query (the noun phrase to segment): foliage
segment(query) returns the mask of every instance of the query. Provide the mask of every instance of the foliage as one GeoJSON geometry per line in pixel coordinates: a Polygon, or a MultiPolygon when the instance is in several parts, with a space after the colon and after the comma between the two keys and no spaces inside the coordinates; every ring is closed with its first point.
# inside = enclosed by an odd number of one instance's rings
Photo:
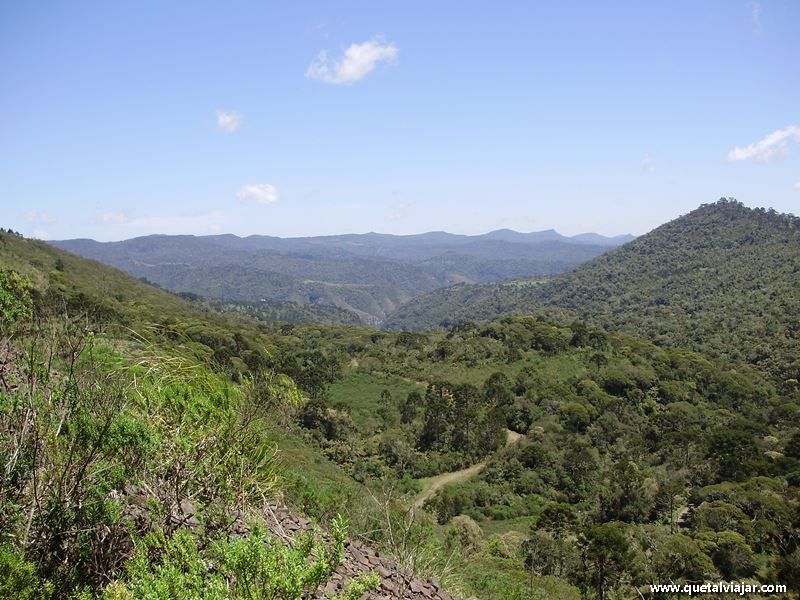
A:
{"type": "MultiPolygon", "coordinates": [[[[333,571],[342,561],[346,528],[342,520],[333,520],[330,538],[326,542],[310,533],[295,539],[293,545],[288,545],[256,524],[247,536],[239,538],[220,538],[211,542],[205,549],[200,549],[194,536],[186,530],[178,530],[168,537],[161,530],[150,534],[138,543],[134,556],[128,564],[125,577],[110,589],[107,587],[102,597],[110,599],[126,594],[131,598],[222,599],[231,598],[253,600],[295,600],[312,593],[329,578],[333,571]]],[[[374,583],[373,578],[352,583],[354,589],[369,590],[374,583]]]]}
{"type": "MultiPolygon", "coordinates": [[[[626,597],[648,583],[737,577],[796,584],[800,514],[800,396],[784,371],[741,355],[731,337],[701,340],[702,355],[660,335],[672,327],[628,319],[658,344],[598,326],[609,315],[555,322],[528,315],[506,315],[489,322],[463,322],[425,333],[391,332],[356,327],[258,322],[240,309],[219,314],[202,300],[181,298],[38,242],[3,236],[2,259],[5,320],[0,355],[0,570],[21,594],[120,598],[219,589],[219,594],[295,594],[324,580],[337,544],[295,554],[323,538],[299,540],[290,548],[274,540],[256,520],[246,537],[231,536],[235,515],[260,513],[267,499],[278,496],[323,522],[338,512],[348,513],[355,536],[366,539],[413,571],[437,578],[453,592],[490,598],[626,597]]],[[[727,232],[744,231],[750,212],[728,202],[690,216],[727,232]]],[[[764,229],[750,246],[783,252],[770,241],[780,229],[776,215],[758,214],[764,229]]],[[[576,292],[576,298],[609,292],[614,316],[626,314],[613,279],[576,292]]],[[[366,574],[343,594],[353,598],[375,582],[366,574]]],[[[791,363],[793,342],[777,337],[774,348],[786,343],[782,365],[791,363]]],[[[554,284],[517,285],[523,297],[554,284]]],[[[648,243],[633,242],[636,256],[647,258],[648,243]]],[[[677,247],[695,265],[691,244],[677,247]]],[[[715,290],[698,281],[698,298],[715,290]]],[[[782,248],[792,250],[793,238],[787,232],[782,248]]],[[[737,257],[742,239],[727,248],[737,257]]],[[[674,263],[669,252],[662,257],[666,269],[674,263]]],[[[678,220],[671,231],[691,226],[678,220]]],[[[712,239],[709,257],[720,250],[712,239]]]]}
{"type": "Polygon", "coordinates": [[[18,322],[30,319],[32,314],[31,284],[17,273],[0,268],[0,329],[6,336],[10,328],[18,322]]]}
{"type": "Polygon", "coordinates": [[[86,262],[31,241],[16,239],[4,245],[2,259],[28,275],[2,268],[3,328],[0,398],[0,566],[4,597],[91,596],[103,588],[105,597],[176,597],[179,589],[192,598],[219,590],[219,597],[228,597],[229,580],[214,577],[197,560],[201,553],[215,551],[214,560],[237,573],[239,582],[253,581],[269,596],[298,597],[304,588],[318,585],[341,560],[343,524],[332,522],[333,543],[323,546],[311,536],[290,547],[269,537],[257,524],[246,540],[228,537],[231,510],[256,511],[295,475],[291,461],[278,465],[273,414],[293,414],[305,400],[292,379],[272,369],[252,340],[265,338],[253,324],[233,324],[231,342],[236,354],[224,358],[209,346],[220,318],[196,312],[162,291],[145,291],[156,300],[142,312],[119,299],[142,284],[111,271],[106,284],[120,285],[120,292],[108,295],[118,306],[112,310],[88,283],[102,280],[86,262]],[[64,267],[48,274],[39,270],[48,263],[36,257],[55,252],[64,267]],[[165,309],[157,318],[176,316],[170,331],[152,327],[157,309],[165,309]],[[147,535],[134,552],[133,538],[153,527],[162,533],[147,535]],[[129,580],[106,583],[119,570],[128,570],[129,580]],[[305,568],[299,567],[304,549],[316,558],[305,568]],[[262,564],[271,556],[276,561],[266,573],[262,564]],[[25,282],[27,275],[44,288],[34,288],[25,282]],[[213,350],[205,354],[194,343],[213,350]]]}
{"type": "Polygon", "coordinates": [[[771,210],[749,209],[735,201],[723,199],[659,227],[645,235],[542,284],[511,282],[479,286],[455,286],[411,301],[387,317],[387,323],[396,328],[413,329],[469,320],[489,320],[500,314],[544,311],[552,315],[576,315],[586,322],[610,326],[652,340],[660,345],[685,346],[705,353],[757,365],[794,381],[800,377],[800,296],[795,292],[800,286],[800,272],[796,267],[800,254],[800,219],[771,210]]]}
{"type": "MultiPolygon", "coordinates": [[[[509,316],[481,325],[466,323],[443,330],[414,334],[300,325],[285,336],[276,328],[275,346],[297,354],[313,349],[338,359],[342,375],[331,384],[314,410],[348,423],[345,436],[336,441],[349,449],[341,454],[332,451],[323,421],[308,430],[330,457],[363,481],[430,476],[486,460],[484,468],[467,480],[443,486],[425,505],[461,558],[452,559],[453,578],[472,593],[501,598],[488,581],[470,576],[483,555],[505,558],[503,569],[517,569],[522,583],[550,576],[593,595],[666,580],[693,581],[734,572],[767,578],[788,561],[799,540],[796,527],[800,496],[793,474],[800,466],[793,450],[798,423],[784,418],[787,403],[797,402],[778,382],[754,367],[709,357],[681,348],[664,347],[574,321],[567,327],[524,316],[509,316]],[[523,435],[504,449],[474,451],[468,463],[470,445],[461,445],[492,406],[502,425],[523,435]],[[400,418],[388,420],[375,416],[388,407],[400,418]],[[747,548],[738,545],[730,533],[744,535],[747,548]],[[613,532],[594,528],[615,522],[613,532]],[[598,553],[608,541],[610,558],[598,553]],[[471,406],[480,409],[462,422],[471,406]],[[769,565],[749,572],[750,565],[769,565]]],[[[523,594],[506,587],[501,594],[523,594]]],[[[475,438],[487,438],[484,429],[475,438]]]]}
{"type": "Polygon", "coordinates": [[[20,600],[33,600],[37,598],[48,597],[52,592],[52,586],[40,579],[36,571],[36,565],[28,561],[19,553],[7,546],[0,546],[0,598],[14,598],[20,600]]]}

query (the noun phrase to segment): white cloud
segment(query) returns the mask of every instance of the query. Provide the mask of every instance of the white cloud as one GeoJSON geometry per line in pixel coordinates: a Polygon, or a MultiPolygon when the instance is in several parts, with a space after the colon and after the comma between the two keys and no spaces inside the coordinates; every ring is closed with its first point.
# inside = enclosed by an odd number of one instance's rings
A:
{"type": "Polygon", "coordinates": [[[739,161],[754,158],[761,162],[767,162],[773,158],[787,154],[789,151],[789,142],[793,140],[800,144],[800,125],[791,125],[783,129],[775,131],[771,133],[762,139],[743,148],[738,146],[729,152],[727,157],[729,161],[739,161]]]}
{"type": "Polygon", "coordinates": [[[164,215],[147,216],[131,218],[124,222],[125,227],[140,233],[177,234],[192,234],[215,233],[221,231],[227,223],[227,217],[220,211],[215,210],[207,213],[196,214],[164,215]]]}
{"type": "Polygon", "coordinates": [[[32,237],[36,239],[46,240],[50,237],[49,234],[46,230],[38,228],[34,228],[32,232],[32,237]]]}
{"type": "Polygon", "coordinates": [[[794,183],[794,189],[796,189],[800,190],[800,181],[798,181],[794,183]]]}
{"type": "Polygon", "coordinates": [[[389,212],[386,218],[390,221],[397,221],[405,218],[407,212],[411,205],[405,202],[401,202],[389,206],[389,212]]]}
{"type": "Polygon", "coordinates": [[[105,235],[115,235],[119,234],[129,237],[138,235],[159,234],[180,235],[178,234],[197,235],[217,233],[230,226],[230,220],[226,214],[218,210],[214,210],[206,213],[168,215],[154,215],[132,216],[122,212],[109,212],[96,216],[93,221],[102,226],[102,230],[105,235]]]}
{"type": "Polygon", "coordinates": [[[655,173],[656,169],[652,156],[649,153],[645,154],[640,163],[640,165],[643,171],[650,174],[655,173]]]}
{"type": "Polygon", "coordinates": [[[53,223],[53,218],[46,213],[41,213],[36,210],[29,210],[24,215],[25,220],[30,223],[53,223]]]}
{"type": "Polygon", "coordinates": [[[381,38],[377,37],[360,44],[351,44],[346,50],[343,57],[337,60],[331,59],[325,50],[321,51],[308,68],[305,74],[306,78],[336,85],[353,83],[362,79],[369,73],[381,62],[392,62],[396,60],[399,50],[393,43],[384,43],[381,38]]]}
{"type": "Polygon", "coordinates": [[[123,224],[129,222],[129,217],[125,213],[120,211],[121,212],[111,212],[105,213],[98,218],[99,222],[105,224],[123,224]]]}
{"type": "Polygon", "coordinates": [[[760,34],[762,30],[761,21],[761,16],[763,8],[760,2],[756,1],[752,1],[748,3],[750,9],[753,32],[757,34],[760,34]]]}
{"type": "Polygon", "coordinates": [[[279,201],[279,193],[276,187],[270,184],[263,183],[261,184],[247,184],[242,186],[239,190],[236,195],[239,200],[253,202],[260,204],[270,204],[279,201]]]}
{"type": "Polygon", "coordinates": [[[226,133],[234,133],[241,127],[242,121],[241,115],[238,112],[218,110],[216,114],[217,127],[219,131],[226,133]]]}

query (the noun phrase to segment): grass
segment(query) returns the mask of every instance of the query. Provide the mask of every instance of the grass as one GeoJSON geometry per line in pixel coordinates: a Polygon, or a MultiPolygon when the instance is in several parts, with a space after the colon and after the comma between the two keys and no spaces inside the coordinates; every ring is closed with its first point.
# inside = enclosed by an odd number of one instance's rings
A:
{"type": "Polygon", "coordinates": [[[331,385],[329,389],[331,403],[335,405],[340,403],[348,407],[354,422],[361,432],[372,432],[377,428],[380,422],[374,408],[379,405],[382,391],[388,389],[392,396],[392,400],[396,404],[405,399],[409,393],[415,390],[424,393],[424,389],[418,384],[398,376],[379,373],[368,373],[356,371],[351,371],[340,380],[331,385]]]}
{"type": "Polygon", "coordinates": [[[363,488],[345,473],[340,467],[326,458],[306,442],[299,433],[288,429],[274,427],[269,432],[269,440],[279,449],[279,472],[289,484],[286,490],[286,500],[291,504],[299,507],[310,516],[323,521],[327,520],[338,512],[347,513],[354,500],[363,494],[363,488]]]}

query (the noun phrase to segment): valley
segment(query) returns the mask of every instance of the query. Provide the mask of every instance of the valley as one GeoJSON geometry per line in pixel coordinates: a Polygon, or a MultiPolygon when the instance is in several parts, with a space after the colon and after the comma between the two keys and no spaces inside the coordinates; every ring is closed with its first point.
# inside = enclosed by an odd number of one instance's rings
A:
{"type": "MultiPolygon", "coordinates": [[[[230,580],[255,582],[270,594],[417,597],[535,598],[638,597],[659,581],[779,581],[800,590],[800,394],[795,329],[800,238],[795,217],[751,210],[726,200],[691,213],[561,275],[481,285],[457,285],[421,295],[397,309],[392,324],[409,330],[370,328],[349,309],[321,304],[207,298],[193,291],[170,292],[121,271],[7,231],[0,235],[0,304],[3,332],[0,411],[3,465],[0,564],[11,575],[5,584],[34,597],[140,597],[168,589],[223,590],[230,580]],[[257,565],[281,564],[276,580],[257,565]]],[[[371,284],[343,282],[327,287],[350,290],[371,284]]],[[[395,273],[385,272],[379,285],[393,286],[395,273]]],[[[319,284],[311,268],[302,284],[319,284]]]]}
{"type": "Polygon", "coordinates": [[[509,230],[499,230],[482,235],[469,236],[435,232],[417,235],[397,236],[371,233],[367,234],[303,238],[278,238],[266,236],[152,236],[117,242],[98,243],[92,240],[68,240],[51,242],[58,247],[113,266],[170,290],[227,302],[297,305],[296,312],[317,310],[317,316],[326,321],[333,307],[350,313],[366,324],[376,326],[390,313],[420,294],[458,283],[488,282],[523,277],[542,277],[567,270],[633,238],[627,235],[610,238],[594,234],[565,237],[553,231],[520,233],[509,230]]]}
{"type": "Polygon", "coordinates": [[[647,2],[325,2],[108,2],[0,2],[0,600],[764,600],[800,600],[800,2],[768,0],[647,2]]]}

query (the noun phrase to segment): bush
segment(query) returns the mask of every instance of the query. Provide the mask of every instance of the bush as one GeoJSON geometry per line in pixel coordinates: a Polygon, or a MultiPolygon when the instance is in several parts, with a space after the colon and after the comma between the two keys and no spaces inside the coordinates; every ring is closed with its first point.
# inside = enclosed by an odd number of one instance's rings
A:
{"type": "Polygon", "coordinates": [[[49,597],[52,592],[52,586],[41,581],[36,572],[36,567],[33,563],[26,561],[23,556],[8,546],[0,546],[0,598],[23,600],[45,598],[49,597]]]}
{"type": "MultiPolygon", "coordinates": [[[[201,598],[216,600],[245,598],[249,600],[293,600],[310,595],[329,579],[334,570],[343,561],[346,526],[341,517],[332,521],[330,535],[307,533],[299,535],[289,546],[269,532],[260,524],[254,524],[250,533],[242,538],[219,538],[201,549],[196,538],[187,530],[181,529],[168,536],[161,531],[150,534],[139,542],[134,557],[128,565],[126,575],[112,586],[107,586],[102,596],[104,600],[123,598],[173,598],[179,600],[201,598]]],[[[365,576],[352,584],[353,593],[368,591],[376,583],[374,578],[365,576]]]]}

